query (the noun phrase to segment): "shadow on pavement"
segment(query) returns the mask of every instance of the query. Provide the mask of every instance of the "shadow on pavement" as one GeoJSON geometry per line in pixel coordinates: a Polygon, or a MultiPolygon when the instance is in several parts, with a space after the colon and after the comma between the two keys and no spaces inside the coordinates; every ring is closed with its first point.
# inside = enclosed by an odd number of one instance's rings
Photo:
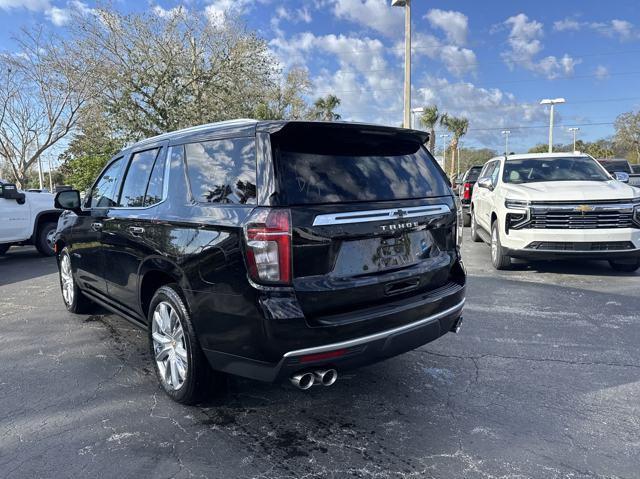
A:
{"type": "Polygon", "coordinates": [[[0,286],[32,279],[57,272],[57,267],[55,258],[51,257],[42,257],[34,247],[12,247],[6,254],[0,257],[0,286]]]}

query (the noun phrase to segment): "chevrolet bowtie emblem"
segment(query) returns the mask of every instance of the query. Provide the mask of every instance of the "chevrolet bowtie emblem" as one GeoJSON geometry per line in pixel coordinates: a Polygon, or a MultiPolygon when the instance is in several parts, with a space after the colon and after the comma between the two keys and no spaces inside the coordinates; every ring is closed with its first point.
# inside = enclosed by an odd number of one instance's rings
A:
{"type": "Polygon", "coordinates": [[[395,210],[394,215],[400,217],[398,218],[403,218],[407,213],[407,212],[401,209],[400,209],[396,211],[395,210]]]}
{"type": "Polygon", "coordinates": [[[589,205],[580,205],[575,208],[575,211],[583,213],[590,212],[594,210],[594,207],[589,205]]]}

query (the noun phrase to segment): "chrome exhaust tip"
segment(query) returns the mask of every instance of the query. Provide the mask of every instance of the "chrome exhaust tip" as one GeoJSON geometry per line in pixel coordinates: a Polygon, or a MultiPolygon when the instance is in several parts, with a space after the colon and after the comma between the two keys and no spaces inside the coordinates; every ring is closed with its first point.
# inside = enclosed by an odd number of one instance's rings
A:
{"type": "Polygon", "coordinates": [[[298,388],[302,390],[306,390],[310,388],[314,385],[315,381],[315,377],[313,373],[309,372],[297,374],[290,378],[291,383],[298,388]]]}
{"type": "Polygon", "coordinates": [[[334,369],[330,369],[326,370],[315,371],[314,374],[317,383],[327,387],[333,385],[336,381],[338,377],[338,372],[334,369]]]}
{"type": "Polygon", "coordinates": [[[460,331],[463,318],[461,315],[454,323],[451,328],[451,331],[455,333],[457,333],[460,331]]]}

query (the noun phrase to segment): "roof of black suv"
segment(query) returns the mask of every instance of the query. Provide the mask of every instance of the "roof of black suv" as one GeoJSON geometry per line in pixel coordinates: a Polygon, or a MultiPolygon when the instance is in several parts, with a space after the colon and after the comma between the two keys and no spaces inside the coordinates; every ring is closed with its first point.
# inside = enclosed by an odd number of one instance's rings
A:
{"type": "Polygon", "coordinates": [[[249,136],[259,129],[273,133],[280,130],[290,123],[329,126],[351,128],[363,128],[374,131],[388,131],[403,135],[412,136],[423,144],[428,141],[429,134],[424,131],[377,125],[373,124],[350,122],[335,122],[288,120],[275,120],[261,121],[253,119],[238,119],[201,125],[166,133],[140,141],[125,148],[126,150],[136,147],[168,140],[178,143],[188,140],[196,140],[201,137],[208,136],[215,132],[223,134],[234,132],[241,136],[249,136]]]}

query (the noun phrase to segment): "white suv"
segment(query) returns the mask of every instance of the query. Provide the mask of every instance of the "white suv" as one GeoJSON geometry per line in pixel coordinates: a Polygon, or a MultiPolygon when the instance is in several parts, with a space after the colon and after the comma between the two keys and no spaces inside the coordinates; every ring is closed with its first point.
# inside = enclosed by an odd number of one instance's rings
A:
{"type": "Polygon", "coordinates": [[[550,154],[527,154],[493,158],[486,163],[474,188],[471,205],[471,236],[473,241],[485,241],[491,245],[492,263],[496,269],[505,269],[511,264],[511,257],[525,259],[587,258],[608,260],[613,268],[620,271],[632,272],[640,268],[640,190],[615,179],[592,157],[578,153],[554,153],[550,154]]]}

